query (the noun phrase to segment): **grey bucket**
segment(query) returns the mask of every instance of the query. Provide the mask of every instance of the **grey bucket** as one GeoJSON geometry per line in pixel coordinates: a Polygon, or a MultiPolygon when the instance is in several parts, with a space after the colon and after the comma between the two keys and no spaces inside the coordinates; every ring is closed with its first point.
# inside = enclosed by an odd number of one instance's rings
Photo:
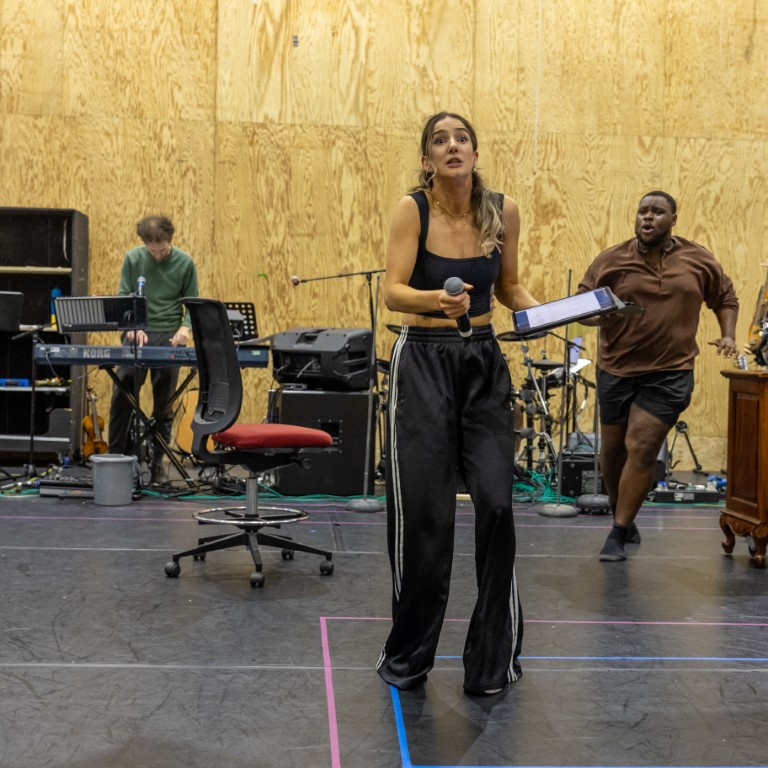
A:
{"type": "Polygon", "coordinates": [[[137,469],[137,462],[135,457],[118,454],[99,454],[90,457],[93,469],[93,478],[94,500],[95,504],[109,506],[121,506],[130,504],[133,499],[134,479],[137,469]]]}

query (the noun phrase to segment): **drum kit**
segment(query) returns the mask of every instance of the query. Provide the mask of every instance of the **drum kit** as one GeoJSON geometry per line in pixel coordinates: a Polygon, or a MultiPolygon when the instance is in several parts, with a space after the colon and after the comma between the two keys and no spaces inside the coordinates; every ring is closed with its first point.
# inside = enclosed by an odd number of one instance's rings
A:
{"type": "MultiPolygon", "coordinates": [[[[519,390],[513,384],[513,397],[516,414],[515,423],[516,465],[519,476],[535,474],[546,477],[551,481],[556,476],[558,465],[558,453],[553,440],[553,433],[576,432],[579,413],[584,407],[586,401],[576,408],[576,387],[582,382],[586,391],[595,385],[582,377],[581,371],[592,363],[577,354],[583,350],[580,337],[568,340],[548,331],[532,338],[522,339],[513,331],[498,334],[497,341],[518,343],[526,376],[519,390]],[[563,360],[548,359],[546,351],[542,350],[539,359],[533,359],[528,342],[551,334],[566,343],[569,356],[569,365],[565,366],[563,360]],[[550,399],[558,392],[564,398],[555,414],[550,406],[550,399]]],[[[377,480],[384,477],[384,423],[387,409],[390,367],[389,360],[377,359],[377,369],[379,376],[379,447],[381,459],[376,470],[377,480]]],[[[402,326],[387,323],[386,328],[399,336],[402,326]]]]}
{"type": "Polygon", "coordinates": [[[578,432],[578,416],[586,404],[586,397],[579,408],[576,407],[576,388],[581,382],[587,391],[595,385],[583,378],[581,371],[592,363],[578,354],[583,350],[581,336],[569,340],[549,331],[534,338],[521,339],[515,332],[500,333],[497,337],[500,342],[514,342],[519,344],[525,375],[521,388],[515,391],[515,398],[524,416],[524,425],[515,430],[520,445],[515,464],[525,473],[555,478],[558,466],[558,453],[552,435],[563,435],[568,432],[574,433],[578,432]],[[551,334],[562,341],[567,349],[568,361],[549,359],[545,350],[541,350],[539,359],[532,358],[528,342],[551,334]],[[551,398],[558,392],[562,396],[556,414],[550,404],[551,398]]]}

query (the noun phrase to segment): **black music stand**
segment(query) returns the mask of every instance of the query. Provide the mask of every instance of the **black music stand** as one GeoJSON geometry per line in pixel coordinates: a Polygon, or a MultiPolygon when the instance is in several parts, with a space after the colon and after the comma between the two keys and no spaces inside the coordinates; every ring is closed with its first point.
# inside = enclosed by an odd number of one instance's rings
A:
{"type": "Polygon", "coordinates": [[[110,330],[121,331],[143,329],[147,328],[147,297],[133,295],[116,296],[58,297],[54,300],[58,328],[63,333],[110,330]]]}
{"type": "Polygon", "coordinates": [[[233,333],[236,342],[248,341],[254,339],[258,339],[258,335],[256,313],[254,304],[250,302],[234,302],[224,302],[233,333]]]}

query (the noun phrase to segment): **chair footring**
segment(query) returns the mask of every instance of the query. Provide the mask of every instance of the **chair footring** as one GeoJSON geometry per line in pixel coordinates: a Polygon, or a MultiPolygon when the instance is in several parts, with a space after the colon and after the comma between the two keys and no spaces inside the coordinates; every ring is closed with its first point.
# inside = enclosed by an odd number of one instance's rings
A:
{"type": "Polygon", "coordinates": [[[234,525],[244,528],[278,527],[283,524],[287,524],[309,520],[309,514],[302,510],[291,508],[260,506],[256,514],[249,514],[245,506],[228,507],[212,508],[195,512],[193,516],[201,523],[210,524],[221,524],[234,525]]]}

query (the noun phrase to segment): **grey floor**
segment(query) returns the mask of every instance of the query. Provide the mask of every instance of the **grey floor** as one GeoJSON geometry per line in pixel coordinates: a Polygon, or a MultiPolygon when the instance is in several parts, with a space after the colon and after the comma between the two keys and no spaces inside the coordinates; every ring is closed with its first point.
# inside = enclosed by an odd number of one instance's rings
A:
{"type": "Polygon", "coordinates": [[[517,506],[518,575],[526,620],[522,679],[501,696],[476,700],[462,695],[461,650],[473,600],[472,511],[460,502],[452,593],[436,665],[425,686],[409,693],[392,690],[375,675],[374,665],[387,631],[390,594],[384,513],[348,512],[345,499],[304,503],[312,518],[290,528],[296,538],[334,551],[335,574],[322,577],[317,556],[301,554],[284,561],[276,550],[264,551],[266,587],[251,589],[252,560],[245,550],[211,553],[204,562],[183,561],[179,578],[168,578],[163,569],[172,552],[193,546],[200,531],[191,513],[212,503],[203,499],[171,500],[148,494],[125,507],[98,506],[89,498],[42,498],[32,489],[0,496],[0,767],[5,768],[214,768],[385,768],[405,766],[750,766],[767,765],[768,659],[768,572],[751,566],[746,539],[739,539],[732,557],[722,553],[718,505],[645,506],[638,521],[644,539],[625,564],[602,564],[596,558],[609,524],[606,516],[543,517],[536,506],[517,506]]]}

